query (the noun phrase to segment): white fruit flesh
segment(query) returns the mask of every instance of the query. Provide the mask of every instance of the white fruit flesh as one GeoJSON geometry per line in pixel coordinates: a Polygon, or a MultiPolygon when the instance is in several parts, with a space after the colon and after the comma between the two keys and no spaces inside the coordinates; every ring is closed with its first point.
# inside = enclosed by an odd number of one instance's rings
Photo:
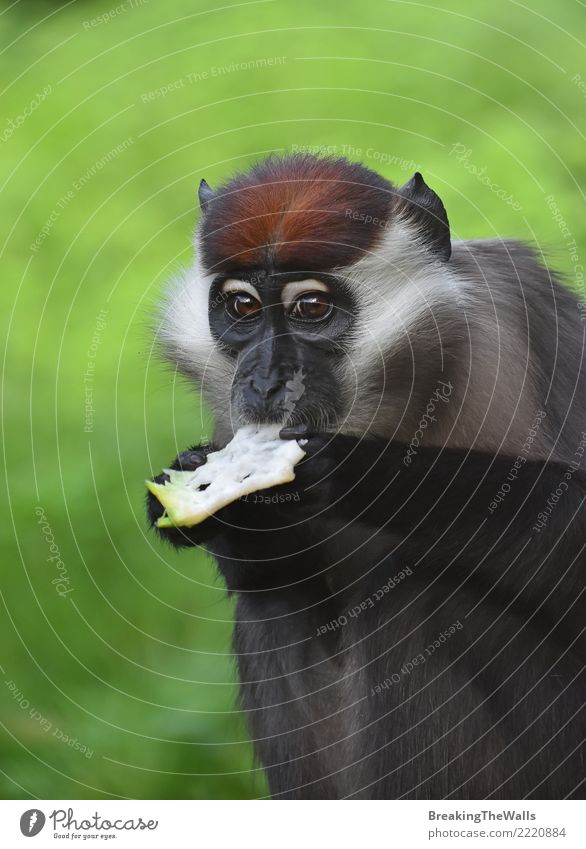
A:
{"type": "Polygon", "coordinates": [[[200,523],[223,507],[248,494],[294,480],[295,476],[294,467],[306,454],[298,441],[280,439],[278,435],[282,425],[247,426],[238,431],[232,440],[222,450],[208,454],[206,463],[193,471],[164,470],[171,480],[163,484],[147,481],[148,490],[160,501],[166,512],[157,522],[158,527],[191,527],[200,523]]]}

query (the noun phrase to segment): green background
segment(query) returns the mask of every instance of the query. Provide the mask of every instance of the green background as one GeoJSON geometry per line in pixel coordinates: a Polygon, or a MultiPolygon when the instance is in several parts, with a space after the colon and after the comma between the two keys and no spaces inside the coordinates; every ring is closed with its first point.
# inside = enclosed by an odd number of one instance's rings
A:
{"type": "Polygon", "coordinates": [[[400,184],[418,167],[446,204],[455,237],[514,236],[538,241],[576,285],[586,248],[584,205],[586,102],[586,12],[579,0],[432,4],[377,0],[214,2],[109,2],[17,2],[0,6],[1,64],[0,172],[3,340],[2,429],[3,449],[0,672],[0,793],[5,797],[237,798],[263,796],[267,790],[237,708],[234,664],[230,656],[232,604],[204,553],[174,553],[146,532],[143,510],[143,480],[211,428],[194,391],[153,358],[150,316],[165,280],[190,260],[197,183],[203,175],[212,186],[269,152],[324,145],[364,162],[400,184]],[[51,581],[59,574],[45,536],[49,527],[71,590],[62,598],[51,581]],[[568,225],[563,231],[551,212],[556,207],[568,225]],[[39,107],[19,121],[35,97],[39,107]],[[36,510],[47,516],[44,534],[36,510]]]}

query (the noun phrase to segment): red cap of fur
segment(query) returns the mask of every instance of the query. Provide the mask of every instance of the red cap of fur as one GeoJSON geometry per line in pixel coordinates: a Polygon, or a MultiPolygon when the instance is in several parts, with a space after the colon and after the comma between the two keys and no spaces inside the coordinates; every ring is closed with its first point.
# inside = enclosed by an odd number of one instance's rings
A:
{"type": "Polygon", "coordinates": [[[210,272],[233,272],[239,269],[264,268],[293,271],[323,271],[352,263],[373,247],[382,236],[394,196],[394,187],[381,176],[359,164],[342,159],[322,158],[305,155],[295,155],[284,158],[270,158],[235,178],[216,191],[206,206],[202,226],[202,248],[204,264],[210,272]]]}

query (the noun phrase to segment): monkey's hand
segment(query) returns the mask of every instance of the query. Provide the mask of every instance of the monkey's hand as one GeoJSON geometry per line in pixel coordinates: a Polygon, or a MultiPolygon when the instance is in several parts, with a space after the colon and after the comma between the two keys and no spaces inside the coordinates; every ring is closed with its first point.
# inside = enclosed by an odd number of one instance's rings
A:
{"type": "MultiPolygon", "coordinates": [[[[164,507],[152,493],[147,492],[146,500],[149,525],[155,529],[159,536],[176,547],[187,547],[201,545],[217,533],[220,528],[213,516],[192,528],[180,527],[161,528],[156,525],[157,520],[164,514],[164,507]]],[[[217,449],[212,444],[203,446],[195,446],[178,455],[170,466],[171,469],[181,471],[193,471],[207,462],[207,455],[217,449]]],[[[165,472],[153,478],[156,483],[164,483],[169,481],[169,477],[165,472]]]]}
{"type": "MultiPolygon", "coordinates": [[[[329,504],[333,478],[332,473],[349,447],[341,445],[339,437],[334,437],[330,434],[310,434],[306,428],[286,428],[281,432],[282,438],[307,440],[303,446],[307,456],[295,467],[296,476],[294,481],[254,493],[229,504],[204,521],[192,527],[157,527],[157,521],[164,513],[164,507],[152,493],[147,492],[147,511],[149,523],[160,537],[176,547],[190,547],[204,544],[218,534],[240,536],[247,531],[253,532],[259,528],[266,529],[286,525],[293,515],[298,519],[300,511],[311,516],[329,504]]],[[[218,449],[212,445],[193,447],[177,456],[169,468],[174,470],[193,471],[207,462],[207,455],[218,449]]],[[[154,478],[155,483],[166,483],[169,479],[168,474],[163,473],[154,478]]]]}
{"type": "Polygon", "coordinates": [[[306,424],[284,428],[279,435],[284,439],[303,439],[306,456],[295,468],[295,480],[291,486],[296,486],[301,494],[301,501],[314,512],[328,510],[359,521],[364,510],[371,507],[382,495],[387,504],[386,492],[405,452],[405,446],[371,437],[359,437],[337,433],[314,433],[306,424]]]}
{"type": "Polygon", "coordinates": [[[340,468],[357,443],[357,438],[327,433],[315,433],[306,425],[296,425],[281,429],[280,438],[302,440],[302,446],[307,455],[295,467],[295,480],[287,487],[303,491],[304,501],[319,502],[327,502],[333,488],[335,488],[340,468]]]}

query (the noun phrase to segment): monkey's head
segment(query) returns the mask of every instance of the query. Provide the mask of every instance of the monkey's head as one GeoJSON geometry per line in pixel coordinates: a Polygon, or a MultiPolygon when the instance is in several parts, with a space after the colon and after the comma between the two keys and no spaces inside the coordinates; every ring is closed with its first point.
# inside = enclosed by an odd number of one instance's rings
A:
{"type": "Polygon", "coordinates": [[[417,322],[418,333],[434,323],[433,308],[450,296],[450,274],[445,270],[451,252],[449,226],[443,204],[418,173],[400,189],[364,166],[341,159],[295,155],[268,159],[214,191],[202,180],[199,196],[202,215],[197,234],[197,257],[195,265],[170,290],[164,306],[160,333],[166,353],[181,371],[198,382],[216,417],[219,432],[224,439],[244,423],[281,422],[292,424],[308,423],[321,429],[363,430],[377,402],[394,389],[387,383],[398,375],[405,381],[405,355],[409,360],[410,336],[417,322]]]}

